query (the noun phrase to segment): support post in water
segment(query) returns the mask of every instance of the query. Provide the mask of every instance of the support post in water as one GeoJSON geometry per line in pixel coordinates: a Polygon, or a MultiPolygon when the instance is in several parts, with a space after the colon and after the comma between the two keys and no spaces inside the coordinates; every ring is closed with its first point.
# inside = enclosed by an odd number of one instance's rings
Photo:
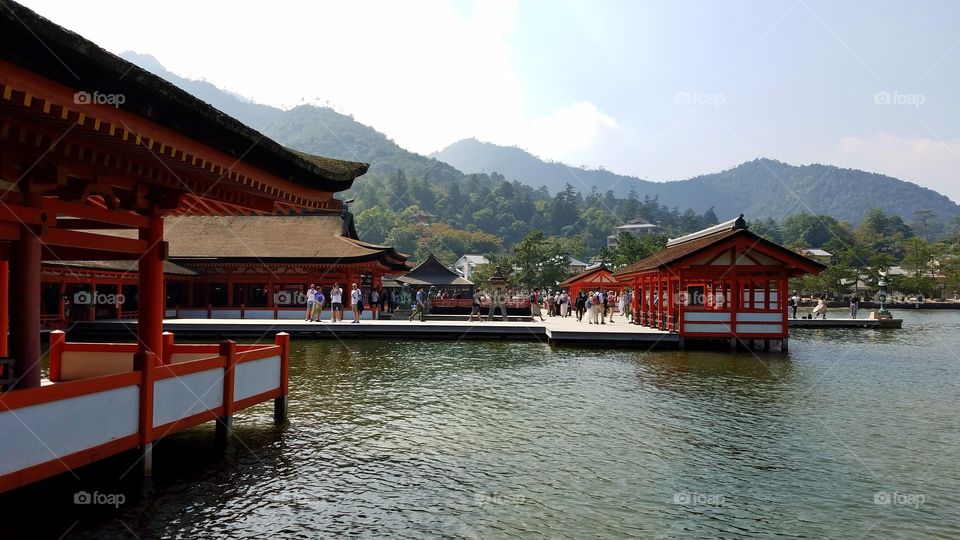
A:
{"type": "Polygon", "coordinates": [[[231,340],[226,340],[220,343],[219,355],[225,358],[223,385],[224,383],[223,396],[223,412],[221,417],[217,419],[216,430],[216,439],[219,444],[224,444],[228,441],[232,434],[232,416],[235,408],[234,397],[234,386],[235,368],[237,360],[237,343],[231,340]]]}
{"type": "Polygon", "coordinates": [[[281,359],[280,388],[280,395],[274,401],[274,415],[276,423],[282,423],[287,419],[288,409],[289,367],[290,335],[284,331],[276,335],[275,341],[276,345],[280,346],[281,359]]]}

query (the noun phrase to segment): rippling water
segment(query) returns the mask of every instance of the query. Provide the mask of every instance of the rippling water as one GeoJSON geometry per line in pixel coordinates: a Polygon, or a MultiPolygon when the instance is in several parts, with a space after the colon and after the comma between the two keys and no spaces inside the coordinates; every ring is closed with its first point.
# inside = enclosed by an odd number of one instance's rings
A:
{"type": "Polygon", "coordinates": [[[901,331],[795,330],[789,355],[557,348],[534,342],[293,342],[290,425],[273,427],[271,406],[258,406],[235,418],[237,440],[222,452],[214,448],[212,426],[198,428],[160,442],[155,453],[155,479],[143,481],[134,473],[115,481],[131,464],[122,457],[81,471],[81,481],[61,477],[1,498],[0,503],[46,535],[154,537],[449,537],[454,538],[561,537],[796,537],[960,537],[960,360],[958,356],[960,312],[902,312],[906,327],[901,331]],[[127,499],[118,509],[72,505],[74,491],[122,492],[127,499]]]}

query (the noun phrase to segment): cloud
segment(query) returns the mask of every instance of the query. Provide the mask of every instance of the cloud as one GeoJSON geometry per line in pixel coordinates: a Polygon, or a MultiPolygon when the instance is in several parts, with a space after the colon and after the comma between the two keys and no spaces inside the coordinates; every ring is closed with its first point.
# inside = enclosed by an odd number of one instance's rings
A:
{"type": "Polygon", "coordinates": [[[960,139],[941,140],[926,138],[907,138],[887,133],[882,133],[864,137],[843,137],[837,144],[837,154],[832,161],[839,166],[862,169],[889,175],[933,189],[947,196],[956,202],[960,200],[960,139]]]}
{"type": "Polygon", "coordinates": [[[596,145],[605,137],[620,128],[615,119],[599,110],[594,104],[588,101],[578,101],[556,109],[549,114],[526,121],[521,120],[514,130],[515,140],[509,142],[521,147],[543,158],[578,163],[577,156],[596,150],[596,145]]]}

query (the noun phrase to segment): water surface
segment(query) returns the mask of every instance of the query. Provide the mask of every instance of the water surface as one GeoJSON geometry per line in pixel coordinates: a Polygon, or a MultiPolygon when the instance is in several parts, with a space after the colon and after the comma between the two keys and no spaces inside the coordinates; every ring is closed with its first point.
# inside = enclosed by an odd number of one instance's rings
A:
{"type": "Polygon", "coordinates": [[[789,355],[552,347],[539,342],[293,341],[290,424],[275,428],[270,405],[261,405],[237,416],[235,443],[217,451],[209,425],[162,440],[155,451],[155,478],[143,482],[135,472],[117,480],[130,466],[130,458],[119,458],[79,471],[80,481],[65,476],[0,498],[19,523],[54,537],[262,537],[620,538],[625,537],[822,538],[855,537],[960,538],[960,419],[959,312],[903,312],[904,330],[794,330],[789,355]],[[73,505],[77,489],[125,494],[120,508],[73,505]]]}

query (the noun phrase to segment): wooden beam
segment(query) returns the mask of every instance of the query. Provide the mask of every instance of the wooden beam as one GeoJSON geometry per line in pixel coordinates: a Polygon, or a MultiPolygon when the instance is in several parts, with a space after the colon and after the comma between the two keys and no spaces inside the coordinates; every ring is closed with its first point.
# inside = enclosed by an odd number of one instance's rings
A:
{"type": "Polygon", "coordinates": [[[51,246],[59,246],[71,248],[82,248],[97,251],[124,253],[139,255],[145,252],[148,246],[143,240],[96,234],[62,229],[50,228],[41,238],[44,245],[51,246]]]}
{"type": "Polygon", "coordinates": [[[117,225],[127,228],[142,228],[148,226],[149,218],[126,211],[121,211],[92,207],[81,203],[67,202],[51,198],[41,198],[41,204],[42,208],[62,215],[87,219],[107,224],[117,225]]]}

